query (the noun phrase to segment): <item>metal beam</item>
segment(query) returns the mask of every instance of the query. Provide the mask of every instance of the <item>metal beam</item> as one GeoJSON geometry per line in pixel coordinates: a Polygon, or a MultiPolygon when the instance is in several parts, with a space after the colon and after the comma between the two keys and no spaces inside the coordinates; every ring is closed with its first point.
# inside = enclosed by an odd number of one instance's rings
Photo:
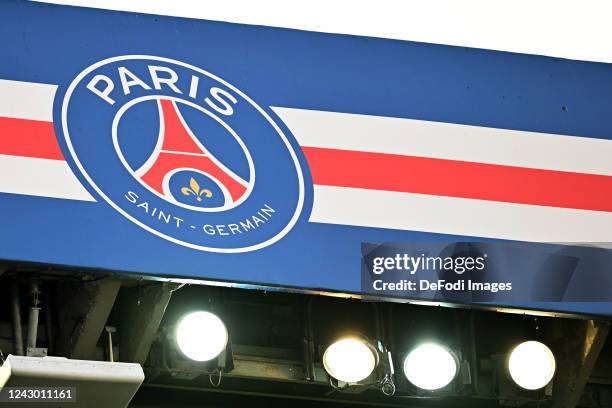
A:
{"type": "Polygon", "coordinates": [[[557,358],[557,373],[554,380],[551,408],[575,408],[579,401],[609,332],[610,326],[608,322],[604,322],[592,320],[582,321],[558,321],[557,336],[559,342],[555,350],[557,358]]]}
{"type": "Polygon", "coordinates": [[[23,334],[21,314],[20,303],[20,291],[19,284],[16,278],[11,283],[11,304],[13,327],[13,354],[20,356],[24,355],[23,340],[23,334]]]}
{"type": "Polygon", "coordinates": [[[59,305],[59,328],[57,346],[58,354],[77,359],[93,359],[97,343],[104,328],[115,301],[121,284],[120,280],[112,278],[107,278],[96,281],[63,284],[60,288],[59,297],[62,301],[59,305]]]}
{"type": "Polygon", "coordinates": [[[118,303],[118,309],[122,316],[118,329],[121,340],[119,344],[119,360],[126,362],[144,364],[150,351],[151,346],[157,335],[158,329],[173,291],[177,288],[178,284],[167,282],[150,282],[143,286],[130,288],[123,288],[120,293],[118,303]]]}

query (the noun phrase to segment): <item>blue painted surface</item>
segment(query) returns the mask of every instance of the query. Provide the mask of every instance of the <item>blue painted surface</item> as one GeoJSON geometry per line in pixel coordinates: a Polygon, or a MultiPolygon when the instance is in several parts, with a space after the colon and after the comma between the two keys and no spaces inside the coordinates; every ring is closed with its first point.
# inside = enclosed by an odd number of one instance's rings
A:
{"type": "MultiPolygon", "coordinates": [[[[278,106],[408,118],[608,139],[612,137],[612,66],[601,64],[436,45],[173,18],[13,1],[0,3],[0,78],[60,85],[55,104],[56,134],[62,134],[57,122],[62,97],[75,76],[95,62],[118,55],[157,55],[186,62],[215,73],[254,99],[278,123],[286,134],[291,134],[269,107],[278,106]]],[[[224,254],[198,251],[168,242],[130,222],[101,200],[95,203],[5,194],[0,194],[0,258],[116,270],[162,276],[176,276],[352,292],[360,291],[360,247],[362,242],[463,241],[475,238],[416,232],[307,223],[312,203],[312,186],[307,169],[304,208],[295,227],[279,242],[255,252],[224,254]]],[[[586,313],[612,314],[612,304],[603,302],[573,303],[524,303],[520,306],[586,313]]]]}

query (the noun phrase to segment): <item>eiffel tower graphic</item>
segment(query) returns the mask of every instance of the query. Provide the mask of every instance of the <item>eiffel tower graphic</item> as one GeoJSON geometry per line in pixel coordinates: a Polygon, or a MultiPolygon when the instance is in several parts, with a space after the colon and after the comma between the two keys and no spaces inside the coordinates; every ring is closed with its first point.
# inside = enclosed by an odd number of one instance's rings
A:
{"type": "Polygon", "coordinates": [[[182,170],[190,170],[203,173],[216,182],[225,195],[225,205],[238,201],[246,192],[248,183],[230,170],[214,157],[194,135],[182,118],[175,103],[167,99],[162,99],[157,102],[160,113],[160,124],[159,139],[155,150],[147,161],[136,171],[136,175],[149,187],[164,197],[173,198],[168,186],[169,177],[177,171],[182,170]]]}

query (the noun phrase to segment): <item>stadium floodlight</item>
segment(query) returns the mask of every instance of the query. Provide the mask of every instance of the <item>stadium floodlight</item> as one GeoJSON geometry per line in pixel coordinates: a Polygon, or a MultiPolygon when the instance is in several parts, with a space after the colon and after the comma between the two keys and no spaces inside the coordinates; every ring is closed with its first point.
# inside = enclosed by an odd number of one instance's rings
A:
{"type": "Polygon", "coordinates": [[[536,341],[526,341],[513,348],[509,355],[508,362],[508,371],[513,381],[520,387],[527,390],[536,390],[545,387],[552,379],[555,373],[556,367],[555,357],[551,350],[543,343],[536,341]]]}
{"type": "Polygon", "coordinates": [[[222,320],[214,314],[206,311],[197,311],[185,315],[179,322],[176,329],[175,339],[179,349],[185,356],[192,360],[202,362],[212,360],[221,354],[226,347],[228,342],[228,332],[222,320]]]}
{"type": "Polygon", "coordinates": [[[358,337],[344,337],[328,346],[323,355],[323,365],[327,373],[336,380],[348,383],[356,383],[365,379],[371,375],[378,363],[378,356],[376,350],[370,343],[363,339],[358,337]]]}
{"type": "Polygon", "coordinates": [[[458,373],[459,367],[458,359],[448,348],[436,343],[425,343],[418,346],[409,352],[404,361],[403,366],[404,373],[407,379],[414,385],[419,388],[431,391],[437,390],[445,387],[451,383],[458,373]]]}

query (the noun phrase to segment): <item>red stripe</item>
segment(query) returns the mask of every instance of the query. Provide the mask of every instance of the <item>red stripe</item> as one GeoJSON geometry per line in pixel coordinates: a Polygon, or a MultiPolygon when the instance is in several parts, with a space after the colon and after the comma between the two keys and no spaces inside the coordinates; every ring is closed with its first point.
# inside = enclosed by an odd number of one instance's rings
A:
{"type": "MultiPolygon", "coordinates": [[[[419,157],[308,147],[303,147],[315,184],[467,198],[505,202],[612,212],[612,177],[608,176],[537,169],[419,157]]],[[[64,158],[55,136],[52,123],[48,122],[0,117],[0,154],[60,160],[64,158]]]]}
{"type": "Polygon", "coordinates": [[[52,123],[49,122],[0,117],[0,154],[59,160],[64,160],[64,157],[56,139],[52,123]]]}
{"type": "Polygon", "coordinates": [[[607,176],[526,168],[440,159],[309,147],[303,147],[315,184],[413,193],[487,200],[494,201],[612,212],[612,176],[607,176]]]}

